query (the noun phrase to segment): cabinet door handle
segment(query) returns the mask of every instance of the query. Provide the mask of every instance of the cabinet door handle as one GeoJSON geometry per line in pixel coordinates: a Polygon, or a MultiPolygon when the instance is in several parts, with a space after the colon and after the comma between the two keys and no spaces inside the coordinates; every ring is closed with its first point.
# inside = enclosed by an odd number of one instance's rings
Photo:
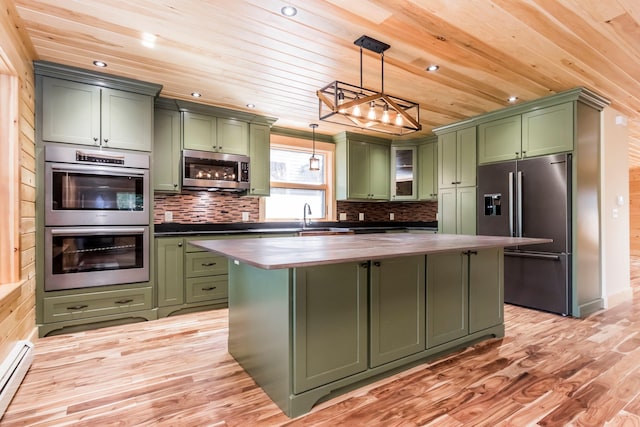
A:
{"type": "Polygon", "coordinates": [[[201,265],[205,267],[212,266],[216,265],[216,262],[210,262],[208,263],[202,263],[201,265]]]}
{"type": "Polygon", "coordinates": [[[376,261],[372,264],[374,264],[374,266],[379,267],[381,266],[381,262],[380,261],[376,261]]]}
{"type": "Polygon", "coordinates": [[[93,141],[97,143],[99,139],[96,137],[95,138],[94,136],[93,141]]]}
{"type": "Polygon", "coordinates": [[[209,291],[214,290],[218,287],[214,286],[212,287],[201,288],[201,290],[205,291],[209,291]]]}
{"type": "Polygon", "coordinates": [[[105,138],[104,141],[105,144],[109,142],[109,139],[107,138],[105,138]]]}
{"type": "Polygon", "coordinates": [[[364,262],[360,264],[360,267],[365,268],[365,269],[368,268],[368,263],[366,262],[364,262]]]}
{"type": "Polygon", "coordinates": [[[114,302],[117,304],[127,304],[133,302],[133,299],[121,299],[123,300],[118,300],[114,302]]]}
{"type": "Polygon", "coordinates": [[[84,309],[88,307],[88,305],[77,305],[73,306],[67,307],[68,310],[79,310],[84,309]]]}
{"type": "Polygon", "coordinates": [[[178,247],[182,247],[183,245],[181,241],[180,243],[178,243],[177,247],[178,245],[178,247]]]}

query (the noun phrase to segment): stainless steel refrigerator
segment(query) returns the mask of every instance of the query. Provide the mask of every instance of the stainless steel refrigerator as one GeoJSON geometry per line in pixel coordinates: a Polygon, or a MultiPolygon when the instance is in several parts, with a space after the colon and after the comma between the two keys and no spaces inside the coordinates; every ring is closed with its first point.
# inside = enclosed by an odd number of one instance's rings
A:
{"type": "Polygon", "coordinates": [[[564,315],[571,315],[571,154],[560,154],[478,166],[478,219],[477,228],[478,234],[503,236],[553,238],[553,243],[506,248],[504,260],[505,302],[564,315]]]}

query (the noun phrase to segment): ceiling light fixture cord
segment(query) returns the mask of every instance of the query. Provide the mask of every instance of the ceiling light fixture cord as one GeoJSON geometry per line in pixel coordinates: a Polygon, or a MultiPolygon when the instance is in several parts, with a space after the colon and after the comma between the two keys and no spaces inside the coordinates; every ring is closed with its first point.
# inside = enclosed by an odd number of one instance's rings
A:
{"type": "Polygon", "coordinates": [[[363,86],[363,53],[362,46],[360,46],[360,87],[362,90],[363,86]]]}

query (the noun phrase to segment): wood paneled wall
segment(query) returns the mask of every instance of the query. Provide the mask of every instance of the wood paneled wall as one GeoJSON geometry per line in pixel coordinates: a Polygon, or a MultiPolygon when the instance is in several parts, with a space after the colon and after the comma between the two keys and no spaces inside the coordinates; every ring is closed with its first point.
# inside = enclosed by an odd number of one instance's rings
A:
{"type": "MultiPolygon", "coordinates": [[[[24,339],[34,340],[36,336],[35,319],[35,167],[35,104],[34,78],[32,62],[35,57],[35,52],[18,16],[12,0],[0,0],[0,58],[5,65],[3,72],[17,80],[18,101],[17,130],[13,139],[0,142],[4,144],[14,144],[18,146],[19,166],[18,180],[19,190],[18,217],[19,229],[19,263],[20,275],[18,282],[0,285],[0,362],[4,359],[16,341],[24,339]]],[[[0,167],[8,167],[11,159],[1,158],[0,167]]],[[[14,203],[14,200],[0,200],[0,203],[14,203]]]]}
{"type": "Polygon", "coordinates": [[[630,254],[633,256],[640,256],[640,167],[635,167],[630,169],[629,174],[629,204],[630,248],[630,254]]]}

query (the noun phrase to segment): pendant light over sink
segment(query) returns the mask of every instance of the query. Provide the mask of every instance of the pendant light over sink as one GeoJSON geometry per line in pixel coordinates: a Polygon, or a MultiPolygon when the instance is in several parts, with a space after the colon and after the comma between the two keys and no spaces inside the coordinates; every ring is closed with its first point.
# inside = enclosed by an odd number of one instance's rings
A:
{"type": "Polygon", "coordinates": [[[360,85],[356,86],[336,80],[316,92],[319,100],[319,119],[330,122],[375,131],[396,135],[402,135],[421,130],[418,103],[393,96],[384,93],[384,52],[391,46],[364,35],[353,42],[360,47],[360,85]],[[379,92],[363,87],[362,76],[362,56],[363,48],[379,54],[381,59],[381,88],[379,92]]]}
{"type": "Polygon", "coordinates": [[[318,126],[318,124],[313,123],[308,126],[312,128],[313,136],[313,148],[312,155],[309,160],[309,170],[312,171],[319,171],[320,169],[320,160],[319,158],[315,156],[315,130],[318,126]]]}

